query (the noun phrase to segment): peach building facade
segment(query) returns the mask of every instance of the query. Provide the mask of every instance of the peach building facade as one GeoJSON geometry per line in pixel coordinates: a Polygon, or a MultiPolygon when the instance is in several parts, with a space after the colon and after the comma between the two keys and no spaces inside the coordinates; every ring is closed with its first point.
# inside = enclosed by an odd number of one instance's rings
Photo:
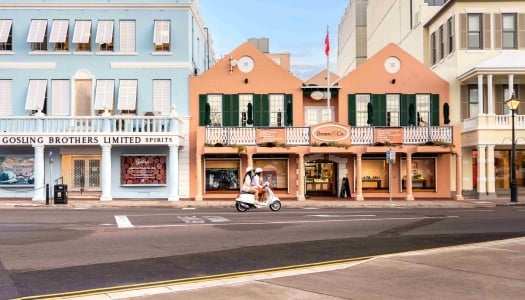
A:
{"type": "Polygon", "coordinates": [[[460,129],[449,124],[448,115],[449,85],[424,65],[394,44],[389,44],[353,71],[340,78],[330,75],[330,87],[322,72],[305,82],[294,76],[289,69],[248,43],[243,43],[202,75],[190,77],[190,186],[190,198],[196,200],[232,199],[238,195],[245,168],[249,166],[263,168],[263,179],[271,183],[276,194],[284,201],[342,197],[354,200],[389,199],[461,199],[461,158],[460,129]]]}

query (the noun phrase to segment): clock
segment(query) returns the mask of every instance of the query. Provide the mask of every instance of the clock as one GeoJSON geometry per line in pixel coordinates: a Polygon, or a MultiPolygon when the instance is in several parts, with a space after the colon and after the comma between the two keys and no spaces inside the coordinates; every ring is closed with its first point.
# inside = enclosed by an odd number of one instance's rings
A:
{"type": "Polygon", "coordinates": [[[251,57],[247,56],[243,56],[238,60],[237,64],[238,68],[241,72],[246,73],[251,72],[254,68],[254,61],[251,57]]]}
{"type": "Polygon", "coordinates": [[[392,74],[396,73],[400,70],[401,64],[400,60],[396,57],[393,56],[386,59],[384,65],[386,71],[392,74]]]}

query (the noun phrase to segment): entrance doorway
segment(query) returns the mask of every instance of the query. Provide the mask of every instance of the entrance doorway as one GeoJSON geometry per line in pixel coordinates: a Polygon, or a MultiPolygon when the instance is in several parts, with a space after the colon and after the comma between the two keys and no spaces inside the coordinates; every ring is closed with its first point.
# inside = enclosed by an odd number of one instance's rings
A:
{"type": "Polygon", "coordinates": [[[100,162],[101,162],[100,158],[92,157],[90,158],[73,158],[72,161],[72,185],[69,191],[100,191],[100,162]]]}
{"type": "Polygon", "coordinates": [[[313,161],[305,163],[305,184],[306,186],[305,191],[306,195],[312,196],[337,196],[337,164],[333,162],[329,161],[313,161]]]}

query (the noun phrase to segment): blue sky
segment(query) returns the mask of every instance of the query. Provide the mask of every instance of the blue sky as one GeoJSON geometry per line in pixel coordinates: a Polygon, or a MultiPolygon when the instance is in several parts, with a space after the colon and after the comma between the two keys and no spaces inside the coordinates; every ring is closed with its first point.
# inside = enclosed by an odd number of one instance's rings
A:
{"type": "Polygon", "coordinates": [[[329,26],[330,48],[330,71],[337,73],[336,64],[338,25],[350,0],[324,0],[320,1],[312,0],[198,0],[201,14],[213,40],[213,45],[217,59],[221,58],[246,41],[250,38],[269,38],[270,53],[291,53],[291,68],[294,75],[305,81],[326,68],[327,61],[324,51],[324,42],[327,26],[329,26]]]}

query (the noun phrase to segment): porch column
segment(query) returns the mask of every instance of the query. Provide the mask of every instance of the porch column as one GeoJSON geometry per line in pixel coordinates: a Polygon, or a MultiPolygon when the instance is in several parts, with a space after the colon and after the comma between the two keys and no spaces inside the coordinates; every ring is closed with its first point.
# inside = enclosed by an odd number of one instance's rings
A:
{"type": "Polygon", "coordinates": [[[357,187],[356,194],[356,200],[359,201],[363,201],[364,199],[362,191],[362,154],[358,153],[357,155],[356,153],[357,158],[356,175],[356,189],[357,187]]]}
{"type": "Polygon", "coordinates": [[[491,74],[489,75],[487,75],[487,106],[488,114],[490,115],[494,115],[494,111],[493,92],[493,83],[492,78],[493,80],[493,75],[491,74]]]}
{"type": "Polygon", "coordinates": [[[304,201],[305,199],[305,195],[304,197],[305,191],[305,170],[304,155],[303,153],[299,153],[298,170],[298,189],[297,200],[300,201],[304,201]]]}
{"type": "MultiPolygon", "coordinates": [[[[179,201],[179,188],[178,175],[179,155],[178,151],[179,145],[177,144],[169,144],[169,157],[168,176],[168,180],[169,192],[168,201],[179,201]]],[[[201,176],[197,178],[203,178],[201,176]]]]}
{"type": "Polygon", "coordinates": [[[495,145],[487,145],[487,159],[486,163],[487,169],[487,190],[488,198],[496,198],[495,185],[495,170],[494,161],[495,163],[494,155],[494,151],[495,145]]]}
{"type": "MultiPolygon", "coordinates": [[[[248,152],[247,155],[247,166],[245,167],[249,166],[253,167],[253,154],[250,152],[248,152]]],[[[243,170],[242,170],[243,172],[245,171],[243,170]]]]}
{"type": "MultiPolygon", "coordinates": [[[[514,76],[513,74],[509,74],[508,76],[509,88],[508,86],[509,92],[508,99],[504,99],[504,101],[505,101],[511,98],[511,97],[514,92],[514,76]]],[[[518,97],[518,95],[515,96],[518,97]]]]}
{"type": "Polygon", "coordinates": [[[478,111],[478,115],[482,115],[484,114],[484,110],[483,91],[483,75],[479,74],[477,77],[478,81],[478,104],[479,106],[478,111]]]}
{"type": "Polygon", "coordinates": [[[45,162],[44,157],[44,144],[33,144],[34,151],[35,155],[34,164],[34,192],[32,200],[35,201],[43,201],[46,199],[45,194],[45,183],[44,166],[45,162]]]}
{"type": "Polygon", "coordinates": [[[112,199],[111,186],[112,182],[111,166],[111,144],[101,144],[102,151],[102,155],[101,162],[102,168],[101,172],[102,186],[102,193],[99,201],[111,201],[112,199]]]}
{"type": "Polygon", "coordinates": [[[487,184],[486,175],[486,150],[485,152],[486,146],[484,145],[477,145],[478,156],[477,160],[478,166],[477,165],[478,170],[477,179],[477,187],[478,197],[481,198],[486,198],[486,182],[487,184]]]}
{"type": "Polygon", "coordinates": [[[196,160],[196,188],[195,201],[203,201],[203,181],[202,162],[203,157],[202,154],[198,151],[197,151],[196,160]]]}
{"type": "Polygon", "coordinates": [[[407,153],[406,156],[406,171],[405,169],[406,177],[405,183],[406,187],[406,199],[407,201],[411,201],[415,200],[413,196],[412,185],[412,167],[411,169],[412,164],[411,157],[411,153],[407,153]]]}
{"type": "Polygon", "coordinates": [[[462,197],[463,184],[462,186],[463,181],[463,177],[462,166],[463,165],[462,160],[462,155],[460,150],[459,152],[455,153],[456,155],[456,200],[464,200],[463,195],[462,197]]]}

